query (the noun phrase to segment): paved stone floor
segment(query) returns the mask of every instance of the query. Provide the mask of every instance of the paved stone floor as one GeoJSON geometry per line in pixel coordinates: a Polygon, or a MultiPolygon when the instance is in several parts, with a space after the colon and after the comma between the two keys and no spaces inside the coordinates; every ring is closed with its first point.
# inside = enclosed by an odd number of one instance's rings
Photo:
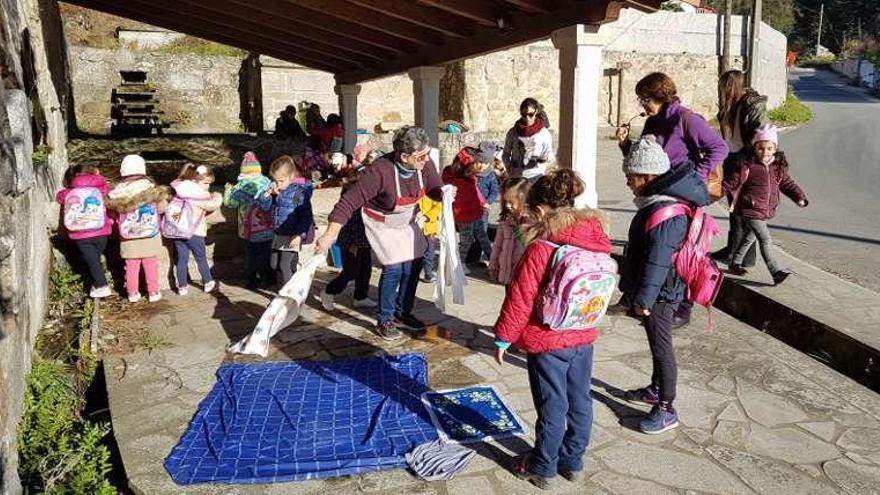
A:
{"type": "MultiPolygon", "coordinates": [[[[692,324],[675,333],[679,372],[678,408],[683,426],[660,436],[646,436],[633,429],[647,409],[616,399],[617,390],[646,384],[652,367],[643,331],[637,321],[623,317],[607,317],[596,345],[594,372],[594,428],[587,461],[588,477],[580,486],[558,479],[553,493],[653,494],[658,493],[774,493],[785,494],[830,493],[880,493],[880,397],[807,356],[718,312],[714,314],[714,329],[708,333],[703,310],[692,324]]],[[[533,438],[482,445],[468,469],[450,482],[423,482],[401,469],[330,480],[288,483],[266,486],[225,485],[177,486],[161,465],[187,426],[199,402],[215,383],[214,373],[221,362],[263,360],[225,354],[224,345],[251,331],[268,298],[224,283],[214,297],[194,291],[186,299],[171,295],[148,309],[150,333],[172,344],[105,359],[114,430],[133,490],[147,494],[198,493],[378,493],[499,494],[534,493],[532,486],[513,477],[502,467],[512,454],[527,450],[533,438]]],[[[431,387],[437,389],[483,383],[494,384],[533,430],[535,417],[522,355],[511,354],[505,367],[495,365],[490,330],[503,296],[503,288],[471,277],[465,306],[450,305],[443,316],[430,303],[430,287],[420,286],[417,314],[438,326],[426,338],[390,345],[371,334],[372,314],[349,309],[349,298],[341,297],[338,311],[328,315],[313,299],[299,322],[275,337],[268,360],[329,359],[385,353],[424,352],[428,355],[431,387]]],[[[325,271],[315,290],[333,275],[325,271]]]]}

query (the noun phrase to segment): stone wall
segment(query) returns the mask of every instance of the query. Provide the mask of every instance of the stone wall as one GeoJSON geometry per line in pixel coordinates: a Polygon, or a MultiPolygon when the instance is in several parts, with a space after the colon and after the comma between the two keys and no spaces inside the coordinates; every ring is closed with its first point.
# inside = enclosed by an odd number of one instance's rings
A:
{"type": "Polygon", "coordinates": [[[66,97],[68,86],[63,38],[57,3],[53,0],[0,0],[0,64],[4,68],[0,85],[0,186],[0,494],[19,494],[22,490],[17,474],[16,429],[22,410],[25,377],[30,368],[35,338],[44,318],[50,263],[52,254],[47,233],[52,219],[57,219],[57,210],[54,206],[54,193],[60,184],[60,178],[67,165],[66,142],[66,97]],[[48,153],[44,162],[33,163],[34,144],[48,153]]]}
{"type": "Polygon", "coordinates": [[[109,49],[69,46],[77,123],[81,131],[97,134],[110,134],[111,93],[121,82],[119,70],[142,70],[147,72],[148,82],[157,87],[161,110],[165,112],[165,118],[173,124],[167,132],[196,133],[240,132],[239,72],[242,62],[240,58],[219,56],[206,57],[187,54],[168,54],[159,52],[133,51],[125,48],[109,49]]]}

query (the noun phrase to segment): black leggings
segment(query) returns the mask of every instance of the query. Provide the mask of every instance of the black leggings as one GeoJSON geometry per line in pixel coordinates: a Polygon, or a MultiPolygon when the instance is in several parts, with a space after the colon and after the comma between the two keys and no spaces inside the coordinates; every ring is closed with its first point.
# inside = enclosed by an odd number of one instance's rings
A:
{"type": "Polygon", "coordinates": [[[297,269],[298,261],[298,252],[290,250],[273,250],[272,252],[270,261],[272,269],[276,271],[276,274],[280,275],[281,286],[285,285],[290,280],[297,269]]]}
{"type": "Polygon", "coordinates": [[[103,266],[101,262],[101,256],[106,248],[108,240],[108,236],[100,236],[83,239],[73,241],[86,263],[93,287],[98,288],[107,286],[107,281],[103,266]]]}
{"type": "Polygon", "coordinates": [[[660,401],[672,402],[676,397],[677,365],[673,346],[672,329],[673,318],[675,314],[676,304],[661,302],[655,304],[649,316],[644,319],[644,325],[646,332],[653,363],[653,370],[651,380],[652,387],[659,390],[660,401]]]}
{"type": "Polygon", "coordinates": [[[332,295],[336,295],[344,291],[348,283],[353,280],[355,281],[354,296],[354,300],[361,300],[366,298],[368,294],[370,278],[372,271],[372,260],[370,248],[357,248],[356,255],[347,250],[343,250],[343,268],[341,273],[326,286],[326,292],[332,295]]]}

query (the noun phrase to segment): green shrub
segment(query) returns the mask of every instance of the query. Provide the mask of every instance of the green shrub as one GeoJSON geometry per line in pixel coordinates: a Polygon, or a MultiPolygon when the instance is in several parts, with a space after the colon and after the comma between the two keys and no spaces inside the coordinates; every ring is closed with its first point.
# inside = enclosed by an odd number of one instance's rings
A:
{"type": "Polygon", "coordinates": [[[797,64],[799,67],[816,68],[830,68],[831,64],[836,61],[836,57],[833,55],[824,55],[818,56],[805,57],[798,60],[797,64]]]}
{"type": "Polygon", "coordinates": [[[801,102],[793,92],[789,90],[785,102],[779,107],[769,112],[769,116],[773,123],[780,127],[800,125],[810,121],[813,117],[813,112],[808,106],[801,102]]]}
{"type": "Polygon", "coordinates": [[[206,56],[226,56],[242,58],[246,56],[246,51],[234,47],[190,36],[184,36],[158,48],[157,51],[162,53],[177,54],[192,54],[206,56]]]}

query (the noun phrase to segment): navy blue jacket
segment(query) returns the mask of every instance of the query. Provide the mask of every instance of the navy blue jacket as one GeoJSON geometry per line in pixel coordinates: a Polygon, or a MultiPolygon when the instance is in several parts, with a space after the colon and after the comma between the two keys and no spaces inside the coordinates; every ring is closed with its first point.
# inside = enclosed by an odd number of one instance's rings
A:
{"type": "MultiPolygon", "coordinates": [[[[682,215],[664,221],[648,232],[643,231],[645,224],[652,213],[662,207],[673,203],[672,199],[662,199],[641,208],[632,220],[629,231],[626,261],[620,283],[620,288],[632,304],[648,309],[652,308],[656,302],[678,303],[684,300],[686,286],[678,275],[672,261],[673,256],[680,248],[687,234],[688,218],[682,215]]],[[[648,197],[661,195],[674,197],[698,206],[704,206],[710,203],[706,186],[702,179],[696,175],[693,163],[688,162],[656,178],[643,192],[643,196],[648,197]]]]}
{"type": "Polygon", "coordinates": [[[274,210],[274,230],[276,234],[288,236],[301,235],[306,233],[314,222],[311,201],[314,188],[310,180],[302,184],[291,183],[276,196],[274,210]]]}
{"type": "Polygon", "coordinates": [[[498,200],[500,190],[498,180],[496,174],[491,170],[484,175],[478,175],[478,187],[485,200],[487,201],[487,204],[491,204],[498,200]]]}

